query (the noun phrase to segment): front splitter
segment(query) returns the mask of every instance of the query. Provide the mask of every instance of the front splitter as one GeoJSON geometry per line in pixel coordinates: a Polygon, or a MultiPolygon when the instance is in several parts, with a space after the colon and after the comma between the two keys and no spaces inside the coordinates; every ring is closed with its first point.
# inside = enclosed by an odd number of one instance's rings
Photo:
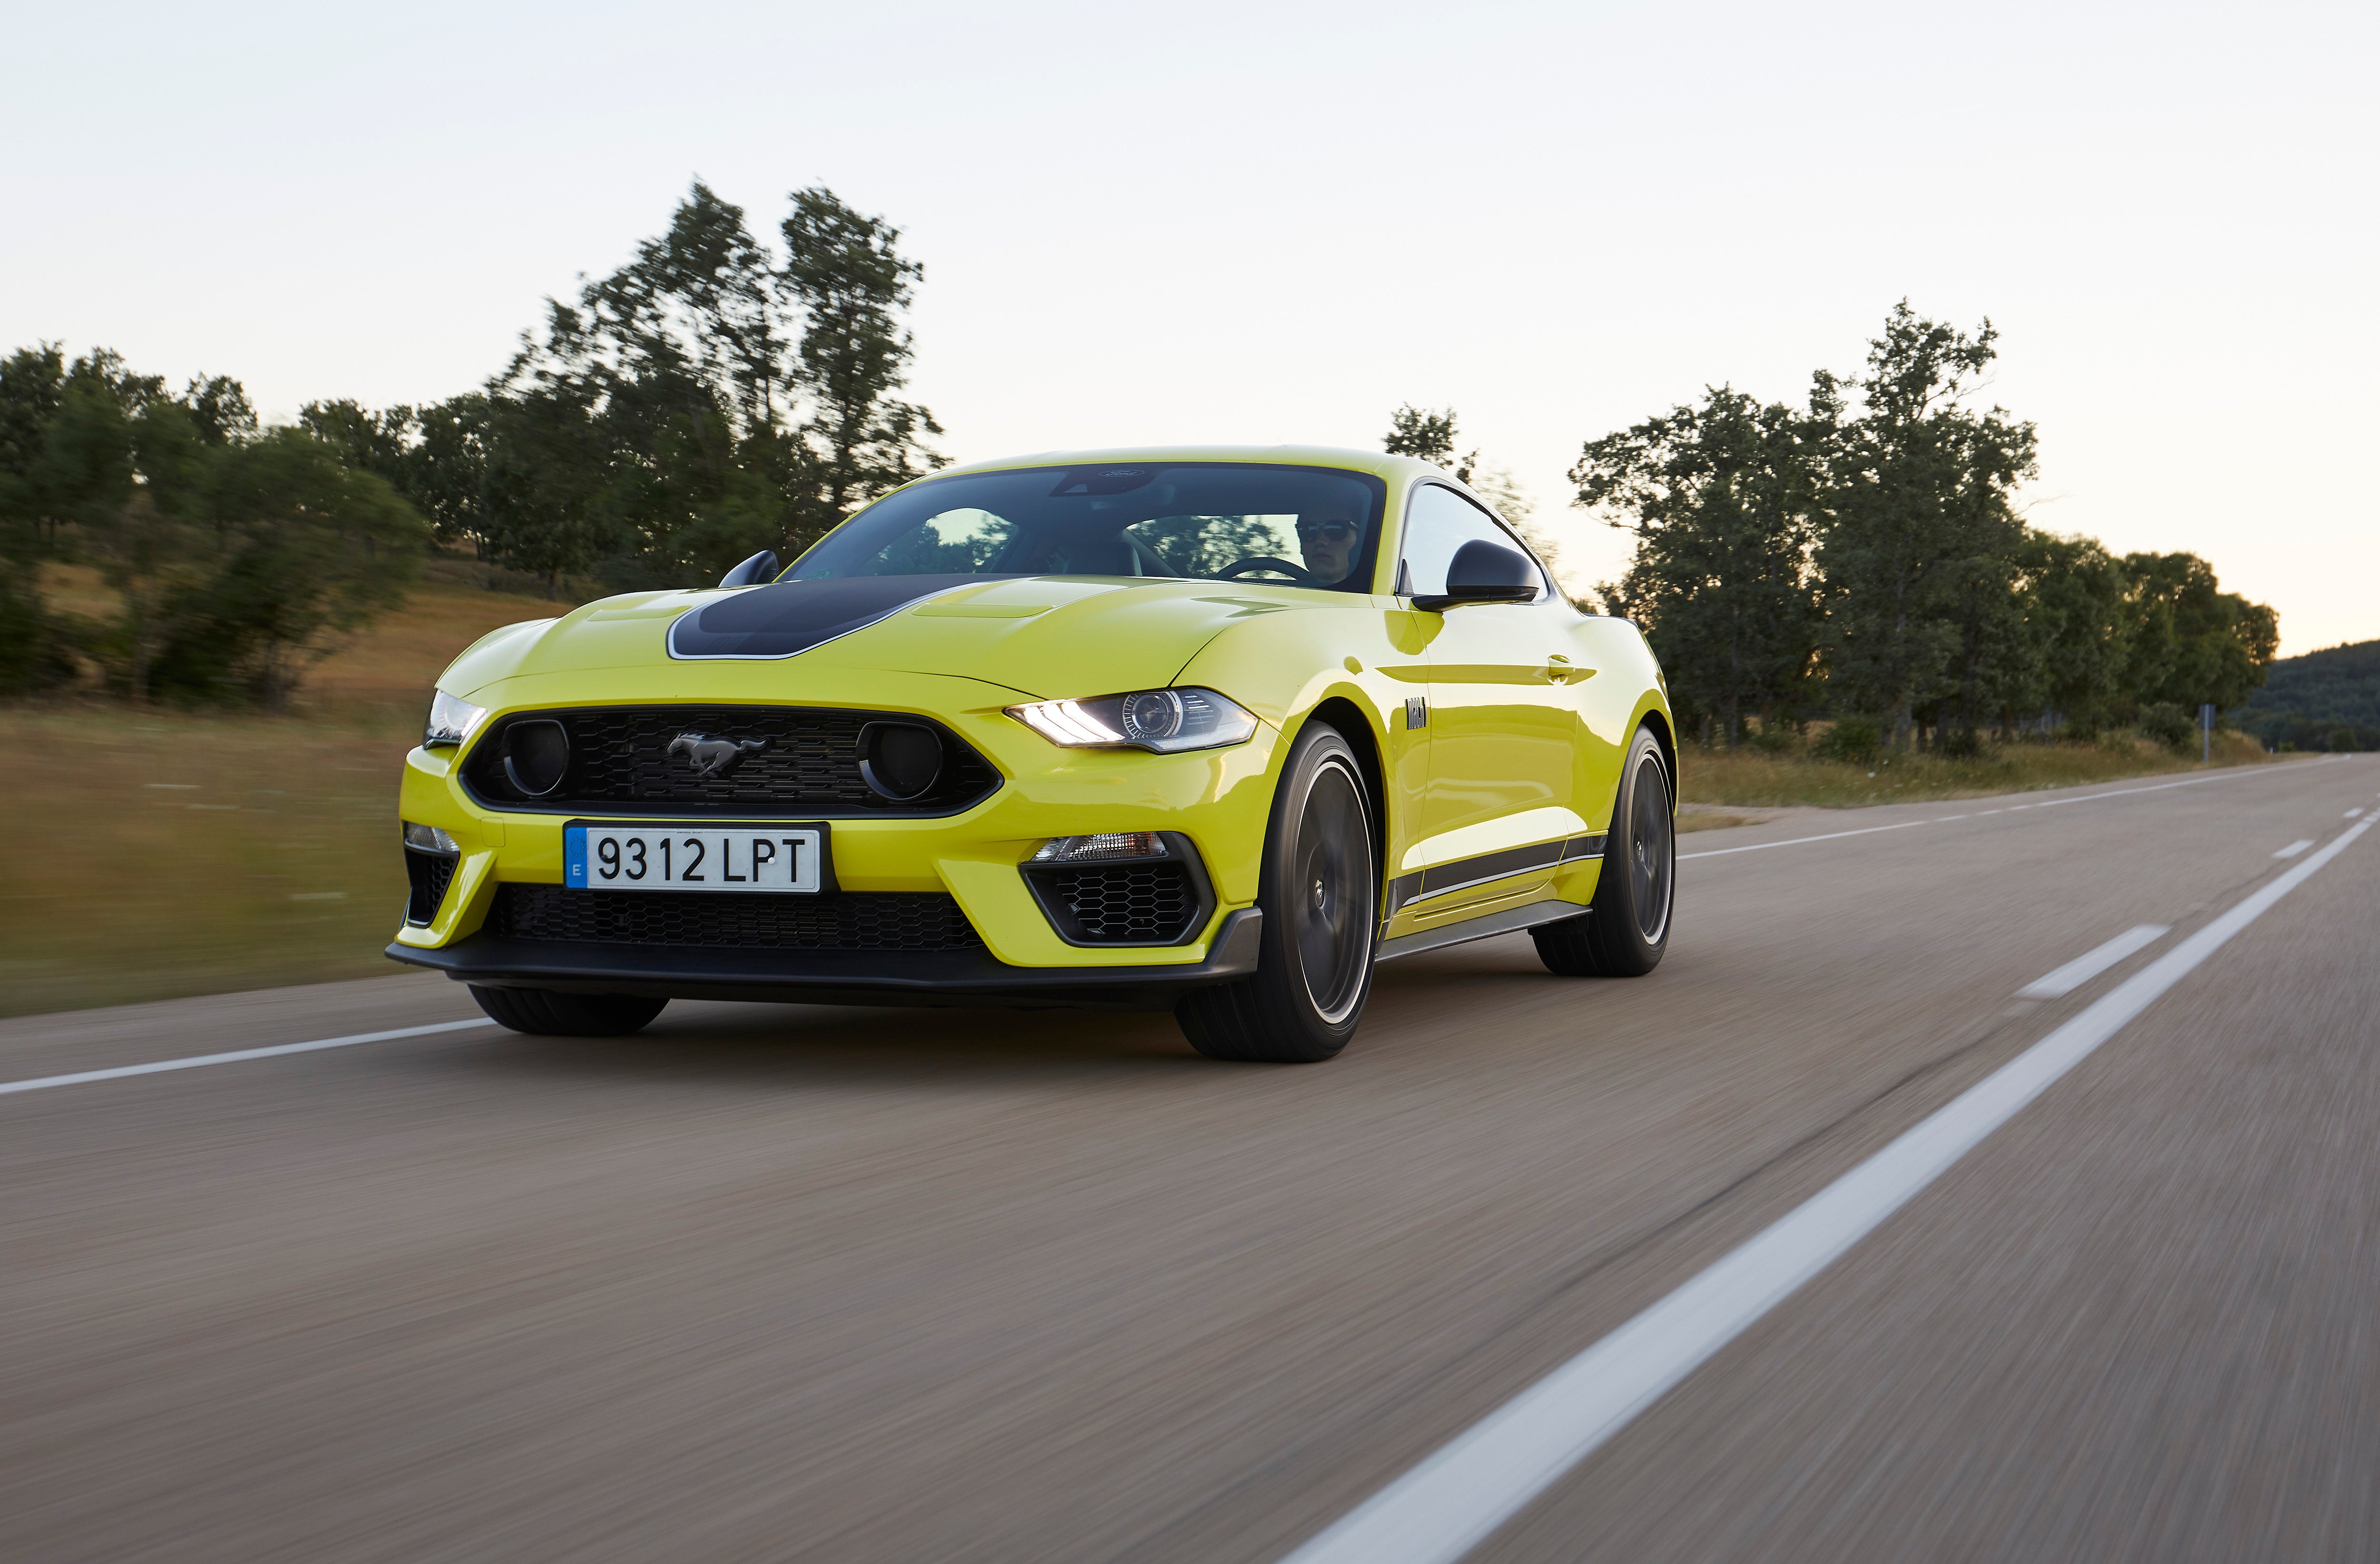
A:
{"type": "Polygon", "coordinates": [[[986,952],[810,951],[620,945],[474,935],[435,949],[392,943],[384,952],[395,960],[445,972],[452,979],[476,985],[669,997],[822,1004],[973,1007],[1055,1006],[1150,1011],[1168,1011],[1187,989],[1246,977],[1257,971],[1262,912],[1251,907],[1228,915],[1202,962],[1132,967],[1030,968],[1006,965],[986,952]]]}

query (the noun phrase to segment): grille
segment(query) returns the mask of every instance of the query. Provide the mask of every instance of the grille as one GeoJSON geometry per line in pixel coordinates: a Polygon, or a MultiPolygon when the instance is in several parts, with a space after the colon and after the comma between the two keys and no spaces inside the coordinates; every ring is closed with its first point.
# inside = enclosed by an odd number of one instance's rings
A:
{"type": "Polygon", "coordinates": [[[983,943],[953,898],[942,893],[843,893],[824,898],[690,892],[582,890],[544,885],[501,886],[484,929],[497,935],[540,940],[666,946],[820,950],[947,951],[979,949],[983,943]]]}
{"type": "Polygon", "coordinates": [[[1042,890],[1044,904],[1074,925],[1063,932],[1082,943],[1168,944],[1184,937],[1202,911],[1200,896],[1185,867],[1178,862],[1160,861],[1035,870],[1033,876],[1042,890]]]}
{"type": "Polygon", "coordinates": [[[864,726],[878,719],[918,724],[922,719],[906,715],[798,707],[675,705],[528,712],[496,725],[475,745],[463,771],[468,788],[481,801],[507,808],[565,813],[657,807],[675,813],[818,816],[944,814],[969,807],[997,788],[999,775],[978,752],[935,724],[944,746],[944,765],[933,786],[915,798],[895,801],[875,792],[861,776],[858,739],[864,726]],[[504,775],[503,736],[511,721],[560,721],[570,736],[569,766],[554,792],[531,799],[504,775]],[[703,779],[686,759],[669,756],[671,742],[689,731],[739,741],[766,740],[722,776],[703,779]]]}
{"type": "Polygon", "coordinates": [[[432,923],[449,887],[459,861],[456,855],[419,851],[407,849],[404,854],[410,886],[406,921],[420,927],[432,923]]]}

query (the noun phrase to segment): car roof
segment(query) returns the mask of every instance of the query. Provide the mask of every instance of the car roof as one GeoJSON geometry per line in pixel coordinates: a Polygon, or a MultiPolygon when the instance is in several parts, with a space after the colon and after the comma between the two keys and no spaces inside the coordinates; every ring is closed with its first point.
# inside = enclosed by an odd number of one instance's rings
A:
{"type": "Polygon", "coordinates": [[[1433,464],[1415,458],[1364,449],[1297,445],[1258,446],[1134,446],[1076,451],[1051,451],[978,461],[939,470],[920,482],[959,474],[1026,469],[1148,463],[1233,462],[1333,468],[1374,474],[1395,484],[1421,476],[1452,477],[1433,464]]]}

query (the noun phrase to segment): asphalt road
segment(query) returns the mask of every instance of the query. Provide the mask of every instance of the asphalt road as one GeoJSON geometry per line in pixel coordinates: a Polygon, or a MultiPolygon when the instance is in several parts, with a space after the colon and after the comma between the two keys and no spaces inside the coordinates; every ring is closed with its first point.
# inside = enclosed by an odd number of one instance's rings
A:
{"type": "MultiPolygon", "coordinates": [[[[1512,937],[1391,964],[1348,1054],[1320,1068],[1230,1068],[1199,1060],[1161,1017],[674,1005],[648,1034],[615,1042],[531,1040],[483,1027],[0,1094],[0,1558],[33,1560],[1278,1560],[1945,1108],[2380,808],[2380,760],[2341,757],[2194,779],[1795,818],[1683,837],[1678,931],[1666,965],[1644,981],[1559,980],[1512,937]],[[2019,997],[2042,976],[2143,923],[2171,931],[2060,997],[2019,997]]],[[[1469,1555],[1475,1559],[2372,1559],[2380,1540],[2380,831],[2346,845],[1876,1227],[1548,1484],[1469,1555]]],[[[0,1022],[0,1081],[23,1081],[473,1018],[467,994],[435,976],[0,1022]]]]}

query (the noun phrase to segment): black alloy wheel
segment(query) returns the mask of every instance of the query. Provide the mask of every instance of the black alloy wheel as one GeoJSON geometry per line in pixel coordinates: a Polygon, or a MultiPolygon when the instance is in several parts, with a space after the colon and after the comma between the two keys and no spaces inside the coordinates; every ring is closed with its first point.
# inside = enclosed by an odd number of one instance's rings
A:
{"type": "Polygon", "coordinates": [[[1659,744],[1649,727],[1640,727],[1632,740],[1605,847],[1597,891],[1590,912],[1536,927],[1531,933],[1542,963],[1554,973],[1572,976],[1640,976],[1654,971],[1665,953],[1674,909],[1675,853],[1674,821],[1669,769],[1659,744]]]}
{"type": "Polygon", "coordinates": [[[1371,984],[1378,913],[1378,863],[1369,798],[1353,752],[1335,728],[1310,723],[1295,741],[1276,796],[1266,844],[1258,901],[1264,915],[1258,970],[1250,979],[1193,990],[1176,1005],[1176,1019],[1192,1045],[1209,1057],[1240,1062],[1317,1062],[1338,1055],[1357,1026],[1371,984]]]}
{"type": "Polygon", "coordinates": [[[502,988],[469,985],[470,995],[488,1016],[512,1031],[533,1035],[599,1037],[625,1035],[638,1032],[653,1020],[668,1003],[667,999],[608,994],[583,994],[528,988],[502,988]]]}

